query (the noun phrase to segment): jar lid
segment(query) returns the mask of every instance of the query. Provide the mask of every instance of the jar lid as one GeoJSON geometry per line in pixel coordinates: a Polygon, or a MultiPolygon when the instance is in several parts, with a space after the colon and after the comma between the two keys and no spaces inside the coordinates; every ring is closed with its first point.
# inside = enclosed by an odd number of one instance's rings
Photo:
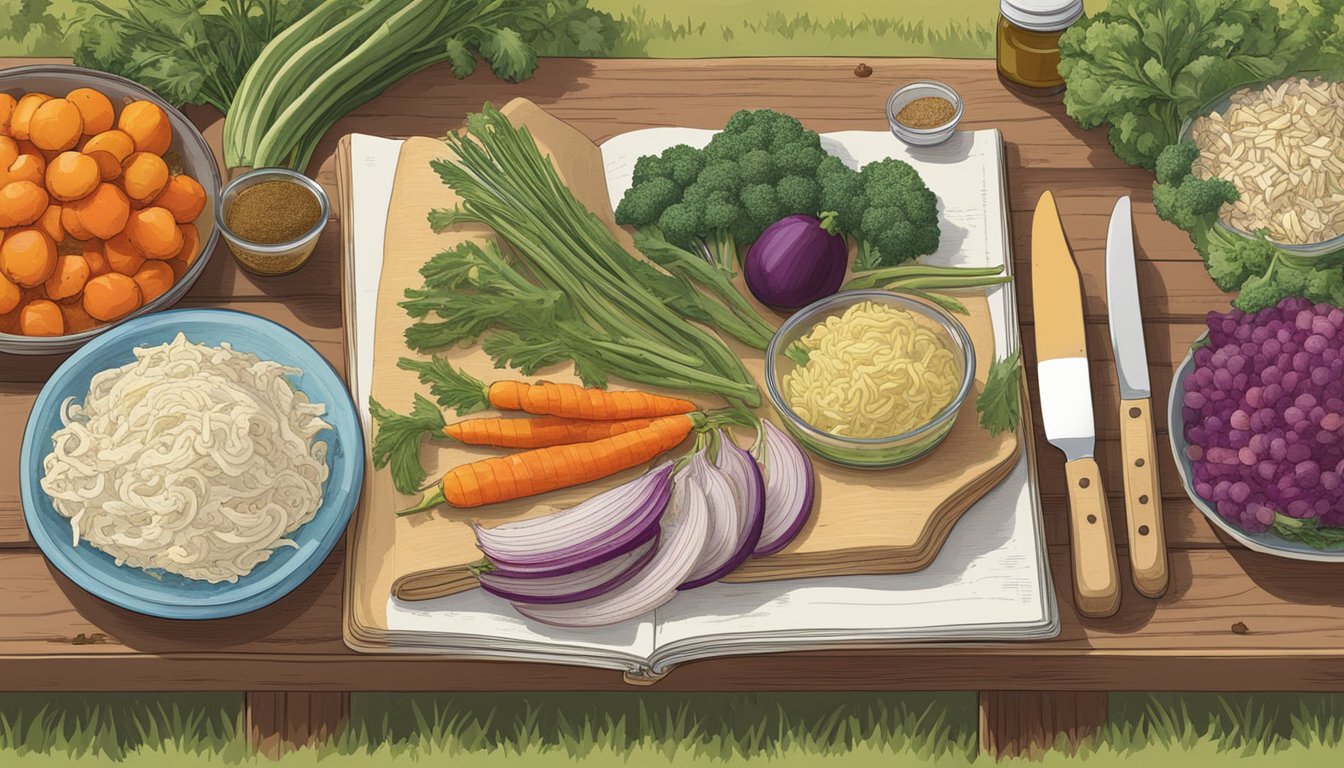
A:
{"type": "Polygon", "coordinates": [[[1083,0],[1001,0],[1000,12],[1010,23],[1028,30],[1046,32],[1063,30],[1079,19],[1085,10],[1083,0]]]}

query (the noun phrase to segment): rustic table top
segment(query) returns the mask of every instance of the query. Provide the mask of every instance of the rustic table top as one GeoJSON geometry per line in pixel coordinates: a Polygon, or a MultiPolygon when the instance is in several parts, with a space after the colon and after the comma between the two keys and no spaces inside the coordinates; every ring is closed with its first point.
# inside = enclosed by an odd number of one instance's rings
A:
{"type": "MultiPolygon", "coordinates": [[[[1046,527],[1064,627],[1054,641],[791,654],[706,661],[679,668],[657,686],[667,690],[782,689],[889,689],[1298,690],[1339,688],[1344,682],[1344,601],[1330,566],[1269,558],[1222,541],[1183,493],[1168,448],[1161,411],[1177,361],[1201,330],[1204,312],[1227,307],[1183,233],[1154,216],[1150,174],[1117,161],[1099,130],[1081,131],[1055,99],[1037,100],[1017,95],[1000,84],[991,61],[867,60],[874,74],[858,79],[851,59],[731,59],[692,61],[549,59],[529,82],[507,85],[482,72],[459,83],[444,65],[413,76],[340,121],[316,154],[316,178],[335,195],[334,149],[339,135],[356,132],[402,137],[443,134],[484,103],[525,96],[599,140],[630,130],[663,125],[718,127],[736,109],[771,107],[793,114],[814,130],[885,129],[882,104],[897,84],[931,76],[952,84],[965,98],[964,128],[1002,130],[1006,152],[1022,332],[1037,425],[1029,254],[1031,211],[1043,190],[1054,190],[1083,278],[1098,432],[1098,459],[1106,476],[1117,543],[1125,547],[1119,454],[1118,389],[1110,351],[1103,272],[1105,227],[1116,197],[1131,194],[1153,390],[1171,571],[1170,592],[1160,600],[1144,599],[1130,587],[1122,553],[1123,604],[1116,617],[1084,620],[1072,608],[1062,456],[1035,434],[1046,527]]],[[[346,649],[341,638],[342,547],[297,591],[267,609],[235,619],[193,623],[139,617],[93,598],[53,571],[29,538],[20,509],[17,468],[22,427],[39,388],[61,358],[3,358],[0,367],[0,690],[183,690],[598,689],[624,686],[611,672],[528,664],[435,660],[421,656],[360,656],[346,649]]],[[[339,221],[332,219],[309,266],[291,277],[259,280],[240,271],[222,244],[182,305],[234,308],[277,320],[306,338],[340,370],[344,370],[339,221]]],[[[223,121],[213,109],[189,112],[217,147],[223,121]]],[[[33,60],[0,60],[1,67],[33,60]]]]}

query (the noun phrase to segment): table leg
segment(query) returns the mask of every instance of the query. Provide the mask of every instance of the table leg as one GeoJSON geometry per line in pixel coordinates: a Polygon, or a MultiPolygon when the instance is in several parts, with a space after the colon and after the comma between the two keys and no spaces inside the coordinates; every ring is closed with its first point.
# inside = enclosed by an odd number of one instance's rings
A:
{"type": "Polygon", "coordinates": [[[264,691],[244,693],[244,723],[254,750],[273,759],[294,748],[323,742],[335,735],[348,719],[350,711],[350,694],[335,692],[277,692],[264,691]]]}
{"type": "Polygon", "coordinates": [[[979,742],[981,753],[998,757],[1039,756],[1055,744],[1062,734],[1071,748],[1076,748],[1081,741],[1098,732],[1105,724],[1107,716],[1107,693],[1092,691],[982,691],[979,695],[979,742]]]}

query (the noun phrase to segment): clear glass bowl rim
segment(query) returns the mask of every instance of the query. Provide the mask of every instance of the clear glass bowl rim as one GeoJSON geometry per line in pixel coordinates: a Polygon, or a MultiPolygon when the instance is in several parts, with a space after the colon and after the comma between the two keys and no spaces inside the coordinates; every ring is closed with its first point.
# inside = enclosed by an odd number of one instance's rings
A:
{"type": "Polygon", "coordinates": [[[956,416],[965,400],[975,379],[976,365],[974,345],[963,324],[944,309],[894,292],[872,289],[839,292],[818,300],[797,311],[776,331],[766,349],[765,372],[767,393],[776,411],[794,426],[819,439],[856,447],[875,448],[912,441],[934,430],[956,416]],[[916,312],[937,322],[948,334],[959,342],[963,358],[963,377],[958,391],[952,400],[926,423],[912,430],[887,437],[859,438],[837,435],[818,429],[798,416],[787,403],[779,390],[776,360],[783,354],[782,340],[803,324],[814,322],[818,316],[840,305],[851,305],[866,300],[874,300],[916,312]]]}

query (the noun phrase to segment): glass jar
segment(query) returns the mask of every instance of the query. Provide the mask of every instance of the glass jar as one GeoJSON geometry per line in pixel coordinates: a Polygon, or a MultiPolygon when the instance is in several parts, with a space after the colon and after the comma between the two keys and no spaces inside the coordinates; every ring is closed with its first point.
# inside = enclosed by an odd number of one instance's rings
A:
{"type": "Polygon", "coordinates": [[[1001,0],[996,39],[997,68],[1000,76],[1012,86],[1030,93],[1043,95],[1061,92],[1065,82],[1059,72],[1059,39],[1065,30],[1082,16],[1084,9],[1083,0],[1001,0]]]}

